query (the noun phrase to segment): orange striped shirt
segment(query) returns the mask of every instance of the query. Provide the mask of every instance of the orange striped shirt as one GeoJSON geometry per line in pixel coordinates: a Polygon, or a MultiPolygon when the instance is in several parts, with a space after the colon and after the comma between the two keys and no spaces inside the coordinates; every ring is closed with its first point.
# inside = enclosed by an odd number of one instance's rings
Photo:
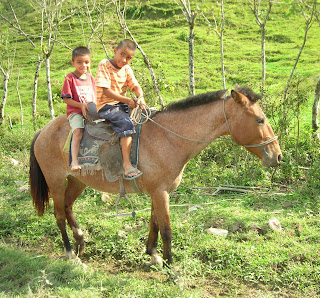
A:
{"type": "Polygon", "coordinates": [[[139,86],[139,84],[135,77],[131,68],[129,65],[127,65],[119,69],[112,64],[108,59],[104,59],[99,63],[95,80],[96,87],[97,103],[97,110],[100,110],[105,104],[114,105],[120,102],[103,95],[103,88],[109,88],[119,94],[125,97],[127,90],[128,86],[132,90],[137,86],[139,86]]]}

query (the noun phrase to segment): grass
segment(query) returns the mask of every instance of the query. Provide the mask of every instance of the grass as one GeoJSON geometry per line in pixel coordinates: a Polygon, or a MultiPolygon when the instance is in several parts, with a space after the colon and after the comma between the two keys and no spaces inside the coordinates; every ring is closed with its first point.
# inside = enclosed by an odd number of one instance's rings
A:
{"type": "MultiPolygon", "coordinates": [[[[259,166],[255,163],[240,175],[244,182],[252,169],[262,187],[270,189],[267,193],[260,189],[244,194],[236,192],[221,192],[215,196],[211,195],[216,188],[205,190],[201,187],[236,183],[239,179],[232,169],[221,171],[215,162],[210,162],[210,150],[206,151],[190,162],[181,185],[171,197],[171,219],[173,231],[173,259],[185,285],[181,288],[174,286],[172,282],[166,282],[168,275],[157,267],[145,265],[150,261],[144,250],[148,229],[150,199],[144,195],[131,195],[137,215],[135,219],[131,217],[116,218],[114,204],[117,196],[112,196],[107,204],[101,201],[101,193],[88,188],[75,203],[74,211],[80,226],[84,231],[87,248],[80,264],[64,260],[61,236],[54,219],[52,201],[43,218],[37,216],[28,192],[18,192],[20,186],[28,184],[27,169],[27,146],[22,139],[14,149],[9,141],[12,137],[12,133],[2,133],[3,142],[0,161],[1,167],[0,210],[0,296],[10,297],[17,295],[28,296],[101,297],[105,296],[120,297],[148,297],[152,295],[159,297],[199,297],[225,295],[229,296],[244,295],[248,297],[281,295],[314,297],[319,295],[320,264],[318,251],[319,241],[318,234],[319,194],[314,195],[294,187],[278,187],[272,184],[267,174],[259,178],[259,166]],[[210,227],[226,229],[230,232],[227,237],[218,237],[205,232],[210,227]],[[284,229],[280,232],[271,230],[267,223],[271,217],[276,217],[284,229]],[[18,163],[15,167],[9,162],[14,156],[18,163]],[[125,238],[119,236],[120,231],[127,233],[125,238]],[[194,204],[198,207],[189,209],[189,204],[194,204]]],[[[121,212],[128,212],[131,208],[122,200],[119,207],[121,212]]],[[[161,240],[159,246],[161,252],[161,240]]]]}
{"type": "MultiPolygon", "coordinates": [[[[43,217],[37,217],[29,193],[20,188],[28,185],[28,151],[34,133],[31,121],[32,82],[36,63],[36,53],[22,37],[10,32],[12,48],[16,47],[17,53],[9,87],[8,101],[5,110],[5,123],[0,129],[0,297],[30,296],[35,297],[128,297],[211,297],[220,296],[272,297],[276,296],[313,297],[320,295],[319,288],[320,277],[318,223],[320,206],[319,193],[319,142],[313,138],[311,130],[311,110],[314,90],[319,72],[319,29],[316,25],[311,28],[306,45],[297,68],[286,104],[289,120],[287,126],[281,125],[283,110],[281,103],[286,82],[302,42],[304,20],[300,14],[289,12],[283,5],[275,3],[267,24],[266,40],[267,62],[267,95],[262,104],[274,129],[279,136],[283,153],[283,163],[276,172],[262,167],[256,159],[243,149],[229,143],[213,143],[187,165],[181,186],[171,195],[171,219],[173,231],[173,260],[184,284],[180,289],[168,280],[169,273],[155,266],[148,266],[149,258],[145,253],[145,244],[148,233],[150,198],[143,195],[131,196],[137,215],[135,219],[129,217],[115,218],[115,195],[106,204],[101,199],[101,193],[89,188],[77,199],[74,208],[75,215],[84,233],[87,247],[81,264],[64,260],[61,236],[54,219],[52,202],[43,217]],[[24,114],[24,131],[20,130],[20,114],[15,88],[18,65],[20,69],[19,91],[21,95],[24,114]],[[213,196],[218,185],[235,185],[258,188],[253,192],[222,191],[213,196]],[[226,229],[230,232],[226,238],[210,235],[205,231],[211,227],[226,229]],[[270,217],[277,217],[283,229],[280,233],[267,227],[270,217]],[[300,117],[296,117],[296,103],[300,101],[300,117]],[[9,115],[13,124],[13,131],[8,128],[9,115]],[[126,237],[120,237],[118,232],[125,232],[126,237]],[[299,142],[298,137],[298,119],[300,127],[299,142]],[[194,203],[198,208],[189,208],[194,203]]],[[[166,103],[186,97],[188,93],[188,27],[181,12],[174,2],[154,0],[145,2],[129,1],[128,20],[129,27],[150,59],[158,79],[162,95],[166,103]]],[[[260,85],[260,33],[252,14],[244,2],[225,1],[225,59],[227,87],[231,88],[237,83],[248,85],[258,92],[260,85]]],[[[221,89],[219,40],[198,14],[196,21],[195,63],[196,93],[221,89]]],[[[54,107],[56,115],[65,113],[65,105],[58,99],[65,74],[72,70],[69,51],[56,43],[51,62],[51,82],[54,95],[54,107]]],[[[88,39],[89,31],[85,26],[83,34],[77,17],[61,24],[61,39],[73,47],[88,39]]],[[[132,65],[145,91],[149,105],[157,105],[157,97],[152,89],[150,76],[138,51],[132,65]]],[[[27,3],[19,1],[15,8],[22,27],[34,34],[39,31],[39,19],[27,3]]],[[[40,75],[37,107],[39,128],[49,121],[46,90],[45,69],[43,64],[40,75]]],[[[113,47],[123,36],[111,10],[104,39],[110,56],[113,47]]],[[[98,63],[105,55],[96,38],[91,45],[93,56],[92,71],[94,75],[98,63]]],[[[217,14],[220,9],[211,1],[206,1],[202,7],[210,18],[210,8],[217,14]]],[[[121,200],[120,212],[130,212],[129,204],[121,200]]],[[[6,2],[0,2],[1,7],[8,10],[6,2]]],[[[7,31],[5,25],[0,24],[3,34],[7,31]]]]}

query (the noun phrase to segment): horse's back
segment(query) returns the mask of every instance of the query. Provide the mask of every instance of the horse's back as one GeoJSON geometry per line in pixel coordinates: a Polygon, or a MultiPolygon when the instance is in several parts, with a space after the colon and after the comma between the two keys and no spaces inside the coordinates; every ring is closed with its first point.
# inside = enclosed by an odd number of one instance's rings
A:
{"type": "Polygon", "coordinates": [[[39,135],[35,143],[34,147],[35,155],[42,169],[45,165],[44,164],[48,159],[52,165],[63,159],[63,148],[68,136],[70,130],[70,126],[68,121],[66,115],[61,115],[54,119],[44,126],[39,135]]]}

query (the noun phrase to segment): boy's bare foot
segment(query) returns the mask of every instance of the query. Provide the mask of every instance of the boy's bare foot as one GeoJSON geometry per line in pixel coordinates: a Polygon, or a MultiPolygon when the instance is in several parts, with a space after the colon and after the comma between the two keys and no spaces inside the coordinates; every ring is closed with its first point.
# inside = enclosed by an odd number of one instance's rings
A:
{"type": "Polygon", "coordinates": [[[81,166],[79,165],[71,165],[71,171],[76,172],[80,170],[81,170],[81,166]]]}
{"type": "Polygon", "coordinates": [[[136,178],[142,175],[143,173],[139,170],[137,168],[131,167],[133,168],[127,171],[125,171],[124,178],[128,180],[131,180],[136,178]]]}

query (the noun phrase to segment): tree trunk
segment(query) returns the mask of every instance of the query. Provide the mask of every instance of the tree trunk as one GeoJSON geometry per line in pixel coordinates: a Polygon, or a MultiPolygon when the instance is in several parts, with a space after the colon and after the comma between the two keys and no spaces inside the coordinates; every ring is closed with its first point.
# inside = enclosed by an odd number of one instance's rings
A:
{"type": "Polygon", "coordinates": [[[6,73],[1,66],[1,70],[2,72],[4,77],[3,90],[3,98],[1,102],[1,124],[5,123],[4,122],[4,110],[7,99],[8,89],[9,73],[6,73]]]}
{"type": "Polygon", "coordinates": [[[34,78],[33,96],[32,101],[32,105],[33,123],[34,129],[36,129],[37,107],[36,108],[37,103],[37,96],[38,80],[40,73],[41,66],[43,61],[40,57],[40,55],[38,55],[38,62],[34,78]]]}
{"type": "Polygon", "coordinates": [[[195,95],[195,88],[194,69],[194,23],[190,23],[190,28],[189,37],[188,42],[189,40],[189,95],[195,95]]]}
{"type": "Polygon", "coordinates": [[[54,113],[52,97],[51,83],[50,76],[50,57],[47,57],[46,60],[46,71],[47,85],[48,103],[51,120],[52,119],[54,118],[54,113]]]}
{"type": "Polygon", "coordinates": [[[266,73],[266,65],[265,48],[265,26],[262,26],[261,29],[261,61],[262,65],[261,82],[261,95],[263,98],[264,94],[265,87],[266,73]]]}
{"type": "MultiPolygon", "coordinates": [[[[314,100],[312,110],[312,128],[316,133],[319,128],[318,120],[319,116],[319,106],[320,88],[320,78],[319,76],[315,91],[314,100]]],[[[317,134],[318,138],[320,138],[320,134],[318,132],[317,134]]]]}
{"type": "Polygon", "coordinates": [[[225,70],[224,63],[224,50],[223,43],[224,25],[224,17],[223,0],[221,0],[221,24],[220,41],[220,49],[221,63],[222,79],[223,89],[226,89],[225,70]]]}

